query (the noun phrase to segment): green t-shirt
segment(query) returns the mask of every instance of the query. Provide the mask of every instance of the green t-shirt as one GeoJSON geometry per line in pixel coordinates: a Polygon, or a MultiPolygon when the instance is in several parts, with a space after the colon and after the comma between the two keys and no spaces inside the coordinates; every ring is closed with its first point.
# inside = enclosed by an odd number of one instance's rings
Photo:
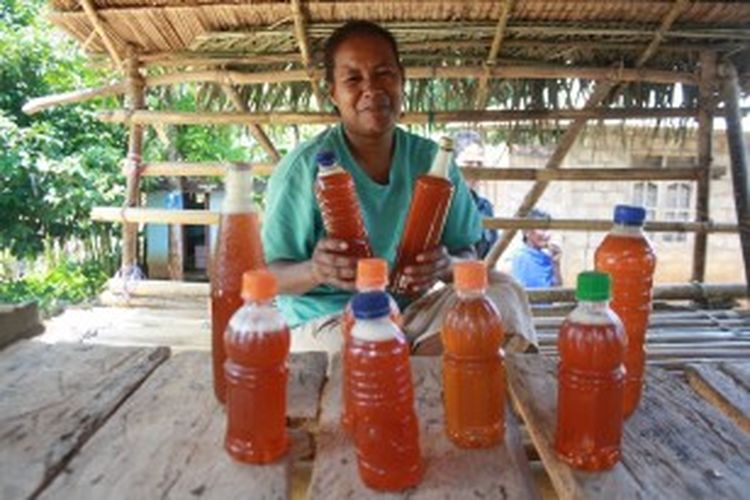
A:
{"type": "MultiPolygon", "coordinates": [[[[341,166],[353,176],[371,246],[375,256],[386,259],[392,269],[416,178],[429,170],[438,147],[436,143],[396,127],[395,148],[387,186],[376,183],[359,167],[349,150],[342,127],[338,125],[327,130],[296,148],[281,160],[270,179],[266,195],[266,205],[262,227],[262,238],[266,261],[305,261],[311,258],[317,241],[325,236],[321,215],[314,195],[314,184],[318,169],[314,156],[321,150],[329,149],[334,151],[341,166]]],[[[455,189],[441,241],[449,251],[466,247],[475,243],[481,236],[481,219],[457,167],[452,163],[449,175],[455,189]]],[[[351,292],[324,284],[302,295],[281,295],[277,303],[289,325],[293,327],[321,316],[341,311],[352,296],[351,292]]]]}

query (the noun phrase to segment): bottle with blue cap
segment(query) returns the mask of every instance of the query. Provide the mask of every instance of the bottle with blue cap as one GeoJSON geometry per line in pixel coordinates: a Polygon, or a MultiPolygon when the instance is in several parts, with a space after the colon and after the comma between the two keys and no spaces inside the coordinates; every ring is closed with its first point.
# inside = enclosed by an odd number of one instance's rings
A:
{"type": "Polygon", "coordinates": [[[651,307],[653,282],[656,263],[656,256],[652,245],[644,233],[643,228],[646,212],[642,206],[616,205],[614,212],[614,226],[601,243],[595,253],[595,266],[597,270],[609,273],[612,279],[612,308],[623,322],[627,339],[625,358],[626,375],[624,405],[624,417],[630,416],[637,407],[641,397],[646,353],[644,345],[651,307]]]}
{"type": "Polygon", "coordinates": [[[353,440],[356,447],[359,475],[367,487],[383,491],[398,491],[415,486],[420,482],[423,468],[419,443],[419,429],[414,407],[414,397],[409,358],[409,345],[402,332],[391,318],[391,302],[387,293],[376,291],[357,294],[352,301],[352,308],[355,320],[347,350],[348,362],[348,383],[354,416],[353,440]]]}
{"type": "Polygon", "coordinates": [[[329,238],[345,241],[347,247],[338,253],[349,256],[361,258],[371,257],[372,253],[366,228],[363,218],[353,179],[350,173],[340,166],[334,152],[329,150],[322,150],[316,154],[316,161],[318,165],[318,173],[315,185],[315,194],[321,213],[325,230],[329,238]]]}

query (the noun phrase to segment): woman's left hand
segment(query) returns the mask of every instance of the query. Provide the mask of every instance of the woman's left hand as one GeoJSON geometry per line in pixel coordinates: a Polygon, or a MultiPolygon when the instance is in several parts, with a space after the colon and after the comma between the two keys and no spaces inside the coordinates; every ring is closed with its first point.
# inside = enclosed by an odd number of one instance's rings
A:
{"type": "Polygon", "coordinates": [[[404,274],[406,278],[406,284],[413,293],[418,294],[428,291],[438,281],[442,280],[444,281],[450,279],[451,263],[451,258],[444,246],[439,246],[421,253],[416,256],[415,263],[408,265],[404,270],[404,274]]]}

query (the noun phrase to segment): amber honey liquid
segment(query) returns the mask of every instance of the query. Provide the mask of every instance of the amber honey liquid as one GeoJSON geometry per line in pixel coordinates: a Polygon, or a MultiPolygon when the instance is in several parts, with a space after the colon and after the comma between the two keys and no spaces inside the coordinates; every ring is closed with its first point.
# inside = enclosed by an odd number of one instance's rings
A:
{"type": "Polygon", "coordinates": [[[316,196],[321,212],[326,232],[330,238],[345,240],[348,244],[348,248],[340,253],[344,255],[362,258],[372,257],[372,253],[365,225],[362,216],[359,202],[351,175],[346,170],[319,176],[316,182],[316,196]]]}
{"type": "Polygon", "coordinates": [[[289,446],[286,428],[286,391],[288,372],[287,363],[290,341],[289,329],[282,325],[274,325],[275,330],[236,330],[234,317],[226,336],[227,361],[225,365],[228,423],[225,445],[228,452],[237,460],[250,463],[267,463],[275,460],[284,454],[289,446]]]}
{"type": "Polygon", "coordinates": [[[446,431],[450,439],[459,446],[471,448],[491,446],[503,440],[505,427],[505,374],[501,347],[504,337],[504,332],[499,314],[493,304],[481,293],[460,292],[459,301],[447,313],[443,323],[442,340],[444,349],[443,360],[443,381],[445,420],[446,431]]]}
{"type": "Polygon", "coordinates": [[[564,322],[559,332],[558,343],[560,358],[558,377],[558,400],[555,448],[559,456],[574,468],[590,471],[598,471],[611,468],[619,460],[623,418],[624,367],[622,363],[624,350],[624,335],[617,319],[608,309],[605,303],[582,303],[564,322]]]}
{"type": "Polygon", "coordinates": [[[625,353],[625,366],[626,370],[624,408],[625,417],[631,415],[637,407],[641,397],[645,362],[645,339],[651,307],[651,295],[656,258],[649,241],[641,236],[639,231],[634,229],[635,235],[608,234],[595,252],[595,263],[596,269],[610,274],[612,279],[612,296],[611,307],[623,323],[627,339],[627,345],[625,353]]]}
{"type": "Polygon", "coordinates": [[[453,192],[453,185],[448,179],[436,176],[422,175],[416,181],[413,195],[410,205],[391,280],[395,292],[406,295],[413,295],[414,291],[410,289],[403,273],[404,268],[415,263],[416,256],[439,245],[453,192]]]}
{"type": "Polygon", "coordinates": [[[261,242],[257,215],[252,212],[221,214],[218,239],[215,252],[211,262],[211,315],[212,337],[212,357],[215,395],[222,404],[225,400],[224,362],[226,358],[224,346],[224,333],[231,317],[243,302],[240,296],[242,283],[242,274],[246,271],[265,267],[261,242]]]}

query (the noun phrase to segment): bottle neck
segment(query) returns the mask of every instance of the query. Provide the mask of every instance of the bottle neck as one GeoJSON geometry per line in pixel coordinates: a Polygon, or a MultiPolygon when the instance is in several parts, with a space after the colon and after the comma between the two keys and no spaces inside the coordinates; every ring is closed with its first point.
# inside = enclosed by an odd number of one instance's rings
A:
{"type": "Polygon", "coordinates": [[[447,178],[449,177],[449,169],[453,151],[452,149],[447,149],[440,147],[436,155],[428,175],[436,177],[447,178]]]}
{"type": "Polygon", "coordinates": [[[334,165],[327,166],[319,165],[319,170],[318,175],[321,177],[327,176],[338,173],[344,172],[344,169],[338,164],[332,164],[334,165]]]}
{"type": "Polygon", "coordinates": [[[382,292],[386,291],[386,283],[377,285],[373,284],[368,284],[364,286],[357,286],[357,290],[359,293],[376,292],[382,292]]]}
{"type": "Polygon", "coordinates": [[[615,223],[611,231],[611,234],[623,236],[638,236],[643,234],[643,225],[628,225],[621,223],[615,223]]]}
{"type": "Polygon", "coordinates": [[[252,199],[253,185],[252,175],[249,168],[237,168],[233,167],[228,169],[225,179],[225,189],[226,191],[222,206],[222,213],[238,213],[253,212],[253,203],[252,199]]]}
{"type": "Polygon", "coordinates": [[[476,289],[457,289],[456,291],[459,299],[471,299],[480,297],[485,296],[486,288],[480,288],[476,289]]]}
{"type": "Polygon", "coordinates": [[[601,313],[605,311],[609,308],[609,301],[595,301],[579,300],[577,306],[580,310],[593,313],[601,313]]]}

